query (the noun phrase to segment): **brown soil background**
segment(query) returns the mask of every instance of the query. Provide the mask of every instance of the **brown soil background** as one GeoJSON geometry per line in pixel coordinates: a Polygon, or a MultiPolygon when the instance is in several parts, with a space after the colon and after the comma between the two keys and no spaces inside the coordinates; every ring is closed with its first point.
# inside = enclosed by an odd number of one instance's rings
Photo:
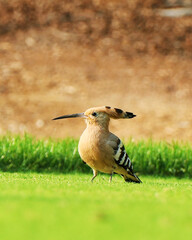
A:
{"type": "Polygon", "coordinates": [[[112,120],[110,129],[119,136],[126,139],[130,137],[137,140],[151,137],[156,140],[163,139],[169,141],[173,139],[191,141],[192,135],[192,16],[173,18],[160,17],[157,10],[164,7],[164,1],[149,0],[145,1],[138,0],[132,1],[89,1],[45,1],[14,0],[0,2],[0,135],[8,132],[21,134],[27,132],[38,137],[62,138],[68,136],[79,137],[85,127],[85,123],[80,119],[53,121],[51,119],[60,115],[81,112],[91,107],[107,105],[135,113],[137,117],[131,120],[112,120]]]}

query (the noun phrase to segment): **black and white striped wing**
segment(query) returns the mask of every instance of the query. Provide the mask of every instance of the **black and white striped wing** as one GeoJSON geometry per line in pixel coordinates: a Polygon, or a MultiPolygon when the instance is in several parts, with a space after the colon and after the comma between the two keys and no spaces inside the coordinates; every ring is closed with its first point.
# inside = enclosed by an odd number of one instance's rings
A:
{"type": "Polygon", "coordinates": [[[119,166],[121,166],[128,171],[129,170],[132,174],[133,172],[133,167],[130,159],[128,155],[125,150],[124,146],[120,139],[117,140],[117,144],[114,148],[113,146],[114,152],[114,159],[119,166]]]}

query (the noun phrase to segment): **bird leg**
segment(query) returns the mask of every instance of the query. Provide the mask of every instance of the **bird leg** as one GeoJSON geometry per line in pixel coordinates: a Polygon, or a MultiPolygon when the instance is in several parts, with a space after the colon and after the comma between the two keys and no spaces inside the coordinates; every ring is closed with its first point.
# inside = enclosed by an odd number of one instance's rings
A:
{"type": "Polygon", "coordinates": [[[97,175],[98,173],[98,171],[97,170],[93,169],[93,176],[91,180],[92,183],[94,179],[97,175]]]}
{"type": "Polygon", "coordinates": [[[111,183],[113,174],[112,172],[110,175],[109,183],[111,183]]]}

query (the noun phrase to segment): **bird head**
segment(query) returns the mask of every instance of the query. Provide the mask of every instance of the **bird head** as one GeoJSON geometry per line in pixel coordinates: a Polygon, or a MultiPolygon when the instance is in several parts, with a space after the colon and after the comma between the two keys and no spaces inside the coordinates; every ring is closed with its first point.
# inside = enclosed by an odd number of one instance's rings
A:
{"type": "Polygon", "coordinates": [[[105,106],[101,107],[96,107],[88,109],[83,113],[78,113],[69,115],[65,115],[52,119],[55,120],[67,118],[72,118],[81,117],[86,119],[87,124],[95,124],[104,125],[102,126],[108,125],[110,118],[117,119],[124,119],[135,118],[133,117],[137,116],[130,112],[125,112],[122,110],[118,108],[112,108],[108,106],[105,106]]]}

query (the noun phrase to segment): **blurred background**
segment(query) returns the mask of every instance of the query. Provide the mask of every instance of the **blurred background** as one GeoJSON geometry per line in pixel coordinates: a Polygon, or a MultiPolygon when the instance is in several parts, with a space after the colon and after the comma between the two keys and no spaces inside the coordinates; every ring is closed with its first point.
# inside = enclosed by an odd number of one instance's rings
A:
{"type": "Polygon", "coordinates": [[[112,120],[110,129],[120,137],[127,138],[132,137],[136,140],[143,138],[164,139],[168,141],[174,139],[191,141],[192,135],[192,0],[66,0],[0,0],[0,135],[9,132],[22,134],[26,132],[38,137],[50,137],[57,138],[70,136],[79,137],[85,127],[85,123],[80,119],[73,119],[57,121],[51,121],[51,119],[60,115],[81,112],[91,107],[107,105],[135,113],[138,117],[131,120],[112,120]]]}

